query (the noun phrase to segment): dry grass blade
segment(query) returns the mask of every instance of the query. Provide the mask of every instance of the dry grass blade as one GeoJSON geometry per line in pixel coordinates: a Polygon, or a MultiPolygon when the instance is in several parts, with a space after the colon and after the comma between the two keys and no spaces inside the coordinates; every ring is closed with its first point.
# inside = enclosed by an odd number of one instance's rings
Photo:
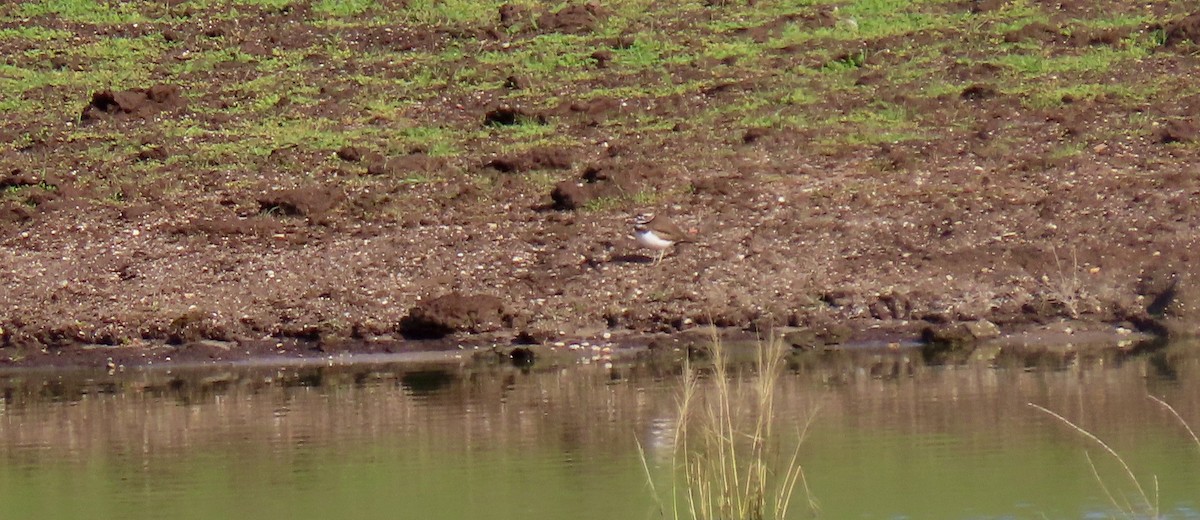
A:
{"type": "Polygon", "coordinates": [[[1161,399],[1152,395],[1148,395],[1146,396],[1168,410],[1187,431],[1197,448],[1200,449],[1200,439],[1195,432],[1187,422],[1178,412],[1173,406],[1161,399]]]}
{"type": "MultiPolygon", "coordinates": [[[[787,349],[782,343],[760,343],[752,381],[734,372],[729,353],[714,334],[711,350],[713,363],[709,376],[701,380],[689,362],[685,362],[682,389],[677,403],[679,415],[671,456],[672,466],[679,471],[672,473],[672,514],[675,519],[685,517],[694,520],[764,520],[785,518],[794,490],[802,483],[809,496],[810,507],[814,505],[800,461],[798,444],[789,457],[779,457],[777,448],[780,441],[776,437],[774,401],[787,349]],[[682,483],[676,478],[682,473],[682,483]],[[681,496],[687,503],[678,502],[681,496]]],[[[798,429],[798,443],[803,441],[813,420],[811,414],[803,427],[798,429]]],[[[657,497],[657,487],[650,486],[659,504],[661,517],[666,518],[665,503],[657,497]]],[[[652,476],[644,453],[641,453],[647,478],[652,476]]]]}
{"type": "Polygon", "coordinates": [[[1111,455],[1122,468],[1126,476],[1133,485],[1148,510],[1140,513],[1126,500],[1124,504],[1120,503],[1108,489],[1089,455],[1085,450],[1086,457],[1095,477],[1112,504],[1126,516],[1135,517],[1146,515],[1152,518],[1158,518],[1157,481],[1155,487],[1155,499],[1151,499],[1132,470],[1123,457],[1105,442],[1092,433],[1061,415],[1053,411],[1034,403],[1027,403],[1027,405],[1055,418],[1086,438],[1092,441],[1111,455]]]}

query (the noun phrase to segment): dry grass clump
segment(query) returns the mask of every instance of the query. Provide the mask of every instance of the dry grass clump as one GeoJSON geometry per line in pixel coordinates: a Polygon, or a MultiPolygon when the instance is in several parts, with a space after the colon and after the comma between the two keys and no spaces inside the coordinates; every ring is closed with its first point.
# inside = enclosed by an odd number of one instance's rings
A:
{"type": "MultiPolygon", "coordinates": [[[[787,347],[777,340],[758,344],[750,375],[742,372],[730,362],[729,352],[714,334],[711,346],[712,367],[703,373],[685,361],[683,384],[678,402],[679,420],[672,446],[671,508],[669,515],[651,479],[650,483],[664,518],[703,520],[760,520],[785,518],[798,484],[804,488],[810,509],[816,510],[799,459],[799,449],[814,415],[810,413],[804,425],[797,425],[795,447],[786,452],[774,412],[774,405],[787,347]]],[[[649,466],[643,461],[650,479],[649,466]]]]}

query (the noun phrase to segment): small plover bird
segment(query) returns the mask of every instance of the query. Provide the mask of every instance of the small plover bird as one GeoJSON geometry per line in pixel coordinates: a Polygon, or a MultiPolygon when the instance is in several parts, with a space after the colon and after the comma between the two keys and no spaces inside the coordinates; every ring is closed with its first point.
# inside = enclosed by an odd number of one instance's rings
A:
{"type": "Polygon", "coordinates": [[[661,262],[666,250],[674,244],[684,242],[694,242],[689,235],[678,226],[665,217],[655,215],[651,213],[639,214],[635,219],[634,235],[639,245],[657,251],[657,255],[652,265],[661,262]]]}

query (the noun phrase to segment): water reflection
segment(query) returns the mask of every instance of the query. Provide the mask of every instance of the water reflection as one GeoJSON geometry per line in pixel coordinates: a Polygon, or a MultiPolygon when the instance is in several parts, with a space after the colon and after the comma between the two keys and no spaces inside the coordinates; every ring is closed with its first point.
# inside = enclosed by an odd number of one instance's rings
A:
{"type": "MultiPolygon", "coordinates": [[[[151,371],[111,375],[100,373],[10,372],[0,378],[0,518],[66,517],[159,518],[163,507],[189,507],[182,516],[412,518],[654,518],[637,450],[642,444],[659,478],[667,478],[676,418],[677,365],[633,364],[519,368],[458,362],[420,366],[377,365],[151,371]]],[[[1000,369],[981,364],[929,368],[906,352],[863,353],[868,358],[798,359],[780,385],[776,408],[784,426],[800,423],[817,408],[820,414],[801,454],[824,518],[1080,518],[1111,511],[1082,454],[1087,447],[1118,494],[1130,488],[1095,446],[1027,404],[1032,401],[1060,413],[1099,436],[1128,458],[1140,478],[1158,474],[1163,507],[1171,518],[1197,518],[1194,489],[1200,489],[1200,453],[1174,419],[1144,396],[1148,393],[1165,398],[1194,426],[1200,427],[1200,365],[1195,347],[1181,345],[1138,358],[1081,357],[1050,370],[1000,369]]]]}

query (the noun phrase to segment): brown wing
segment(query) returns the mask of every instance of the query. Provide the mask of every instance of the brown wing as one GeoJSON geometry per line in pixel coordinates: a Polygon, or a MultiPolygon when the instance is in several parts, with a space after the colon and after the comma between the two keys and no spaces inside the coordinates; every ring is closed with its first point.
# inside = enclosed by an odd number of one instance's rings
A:
{"type": "Polygon", "coordinates": [[[667,239],[679,242],[694,242],[693,237],[673,222],[662,217],[657,217],[649,226],[657,233],[667,239]]]}

